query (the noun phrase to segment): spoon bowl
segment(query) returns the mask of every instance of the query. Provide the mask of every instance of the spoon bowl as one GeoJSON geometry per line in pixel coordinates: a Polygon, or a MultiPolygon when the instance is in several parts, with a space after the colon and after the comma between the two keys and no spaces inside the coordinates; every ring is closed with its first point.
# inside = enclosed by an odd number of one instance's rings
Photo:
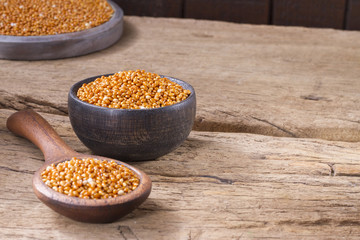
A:
{"type": "Polygon", "coordinates": [[[36,195],[42,202],[55,211],[74,220],[83,222],[102,223],[112,222],[126,215],[135,209],[146,200],[150,193],[152,184],[150,178],[142,171],[126,163],[116,160],[104,157],[79,153],[70,148],[60,137],[45,119],[32,110],[22,110],[11,115],[7,121],[7,126],[10,131],[29,140],[39,147],[44,154],[45,162],[33,176],[33,189],[36,195]],[[69,160],[74,157],[79,158],[93,158],[108,161],[113,161],[128,168],[134,172],[140,180],[140,183],[136,189],[127,194],[113,198],[103,199],[86,199],[70,196],[57,192],[46,185],[42,180],[41,174],[48,166],[69,160]]]}

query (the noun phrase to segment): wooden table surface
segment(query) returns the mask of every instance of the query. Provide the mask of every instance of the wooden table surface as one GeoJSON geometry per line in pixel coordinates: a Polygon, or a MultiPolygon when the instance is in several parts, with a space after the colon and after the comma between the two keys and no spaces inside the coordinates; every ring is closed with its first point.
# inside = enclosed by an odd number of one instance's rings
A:
{"type": "Polygon", "coordinates": [[[360,239],[360,32],[325,29],[248,25],[211,21],[138,17],[126,17],[124,35],[118,43],[103,51],[85,56],[60,60],[31,62],[0,60],[0,149],[2,156],[0,160],[0,239],[240,239],[360,239]],[[182,79],[193,85],[197,94],[197,115],[194,129],[187,140],[175,151],[154,161],[131,163],[151,176],[153,188],[148,199],[136,210],[127,216],[111,224],[88,224],[72,221],[52,211],[37,199],[31,188],[32,175],[43,163],[42,153],[31,143],[10,133],[5,126],[7,117],[19,109],[32,108],[46,118],[65,141],[79,152],[90,153],[73,132],[67,114],[67,94],[71,85],[84,78],[129,69],[141,69],[182,79]]]}

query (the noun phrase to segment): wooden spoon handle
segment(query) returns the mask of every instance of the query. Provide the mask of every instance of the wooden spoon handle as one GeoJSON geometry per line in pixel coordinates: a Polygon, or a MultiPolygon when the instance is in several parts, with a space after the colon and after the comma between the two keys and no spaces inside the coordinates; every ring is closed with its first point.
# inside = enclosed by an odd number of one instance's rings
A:
{"type": "Polygon", "coordinates": [[[29,140],[33,143],[40,148],[44,155],[45,161],[47,163],[51,163],[61,159],[69,158],[77,153],[69,147],[60,137],[45,119],[33,110],[30,109],[17,112],[11,115],[7,120],[7,128],[12,132],[17,135],[21,136],[29,140]]]}

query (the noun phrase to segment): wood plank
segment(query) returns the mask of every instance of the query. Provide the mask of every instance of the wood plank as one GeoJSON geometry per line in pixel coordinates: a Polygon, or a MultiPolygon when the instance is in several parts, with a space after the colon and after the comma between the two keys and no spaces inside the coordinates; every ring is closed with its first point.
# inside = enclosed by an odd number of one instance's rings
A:
{"type": "MultiPolygon", "coordinates": [[[[356,143],[334,142],[311,139],[279,138],[249,134],[200,132],[193,131],[187,141],[175,151],[154,161],[132,163],[150,175],[153,181],[153,190],[148,200],[130,215],[116,222],[109,224],[87,224],[75,222],[57,214],[37,200],[31,189],[31,176],[42,164],[41,152],[31,143],[10,133],[5,126],[6,118],[15,111],[0,109],[0,142],[2,157],[0,163],[1,206],[0,233],[3,239],[46,239],[51,238],[98,239],[150,239],[257,239],[261,238],[288,239],[337,239],[341,236],[347,239],[358,239],[360,235],[359,220],[360,196],[359,163],[360,145],[356,143]],[[349,168],[358,171],[350,173],[349,168]]],[[[64,116],[41,113],[55,128],[68,144],[78,151],[88,153],[87,149],[81,144],[72,131],[68,118],[64,116]]]]}
{"type": "Polygon", "coordinates": [[[134,1],[124,0],[114,0],[114,2],[118,4],[124,11],[125,15],[130,16],[128,15],[142,16],[165,17],[182,17],[182,12],[183,0],[151,0],[153,1],[145,0],[138,0],[134,1]]]}
{"type": "Polygon", "coordinates": [[[294,0],[273,0],[273,24],[280,25],[313,27],[330,28],[342,29],[344,25],[345,8],[346,2],[345,0],[300,0],[302,1],[294,0]]]}
{"type": "Polygon", "coordinates": [[[348,8],[346,22],[346,29],[351,30],[360,30],[360,1],[358,0],[348,0],[348,8]]]}
{"type": "Polygon", "coordinates": [[[268,24],[270,8],[270,0],[251,0],[253,1],[245,0],[184,0],[184,17],[188,18],[203,19],[218,20],[234,22],[242,23],[263,24],[268,24]]]}
{"type": "Polygon", "coordinates": [[[243,132],[277,136],[317,138],[346,141],[360,141],[360,99],[359,95],[360,83],[359,61],[360,51],[360,32],[310,28],[248,25],[222,22],[185,19],[165,19],[137,17],[125,17],[125,26],[124,35],[117,44],[106,50],[82,57],[52,61],[12,61],[0,60],[0,80],[5,83],[0,88],[0,108],[21,109],[28,107],[45,112],[67,115],[67,94],[72,84],[85,78],[102,74],[132,69],[141,69],[179,78],[192,84],[197,94],[197,117],[194,129],[204,131],[243,132]]]}

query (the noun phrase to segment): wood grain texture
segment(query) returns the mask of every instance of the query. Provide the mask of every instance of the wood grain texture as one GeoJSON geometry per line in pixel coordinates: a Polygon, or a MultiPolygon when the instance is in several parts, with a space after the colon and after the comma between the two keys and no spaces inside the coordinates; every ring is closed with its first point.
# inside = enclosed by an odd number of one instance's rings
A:
{"type": "Polygon", "coordinates": [[[127,16],[131,15],[140,16],[166,17],[182,17],[183,0],[150,0],[152,1],[146,0],[114,0],[114,2],[118,4],[124,11],[127,16]]]}
{"type": "Polygon", "coordinates": [[[245,0],[184,0],[184,17],[187,18],[203,19],[218,20],[234,22],[242,23],[263,24],[269,24],[270,4],[270,0],[251,0],[253,1],[245,0]]]}
{"type": "Polygon", "coordinates": [[[67,95],[70,88],[75,82],[96,75],[132,69],[142,69],[178,78],[190,83],[194,87],[197,94],[197,116],[194,129],[204,131],[241,132],[290,137],[320,138],[329,140],[360,141],[360,100],[359,96],[360,82],[360,74],[358,70],[360,58],[360,32],[292,27],[248,25],[211,21],[180,19],[165,19],[134,17],[125,17],[124,35],[117,44],[106,50],[83,57],[52,61],[25,62],[0,60],[0,80],[4,83],[0,89],[0,107],[17,110],[29,107],[44,112],[67,115],[67,95]]]}
{"type": "Polygon", "coordinates": [[[210,21],[125,17],[124,36],[117,44],[106,50],[82,57],[62,60],[32,62],[0,60],[0,150],[3,156],[0,160],[0,215],[0,239],[235,239],[360,239],[360,163],[360,126],[359,121],[360,111],[359,80],[360,33],[326,29],[313,29],[293,27],[256,26],[210,21]],[[36,170],[44,164],[42,153],[31,143],[10,133],[5,126],[6,119],[16,110],[30,108],[40,111],[69,146],[81,153],[90,153],[73,132],[67,114],[67,95],[71,85],[82,79],[104,73],[137,68],[179,78],[188,82],[195,88],[198,102],[195,129],[181,146],[173,152],[154,161],[131,163],[148,174],[153,182],[153,189],[148,199],[137,209],[123,219],[107,225],[79,223],[57,214],[38,201],[31,187],[31,179],[36,170]]]}
{"type": "Polygon", "coordinates": [[[358,0],[348,0],[348,8],[346,18],[346,26],[345,26],[347,30],[360,30],[360,1],[358,0]]]}
{"type": "MultiPolygon", "coordinates": [[[[6,118],[15,111],[0,109],[0,144],[2,153],[7,157],[0,159],[0,183],[2,187],[0,211],[0,232],[3,239],[50,239],[78,238],[97,239],[101,238],[132,239],[256,239],[264,238],[283,239],[356,239],[360,238],[359,217],[360,199],[359,163],[360,147],[359,143],[333,142],[313,139],[277,138],[250,134],[201,132],[193,131],[188,139],[180,148],[156,161],[137,162],[133,165],[149,174],[153,182],[153,190],[148,199],[136,210],[123,219],[110,224],[87,224],[75,222],[52,211],[36,199],[31,188],[31,179],[33,174],[43,163],[41,152],[31,143],[10,133],[5,126],[6,118]]],[[[68,117],[51,114],[42,114],[58,132],[66,142],[79,152],[88,153],[72,131],[68,117]]]]}
{"type": "Polygon", "coordinates": [[[300,26],[313,27],[330,28],[343,29],[344,25],[344,20],[346,4],[346,0],[300,0],[302,1],[294,0],[273,0],[273,10],[272,14],[273,24],[279,25],[300,26]]]}

